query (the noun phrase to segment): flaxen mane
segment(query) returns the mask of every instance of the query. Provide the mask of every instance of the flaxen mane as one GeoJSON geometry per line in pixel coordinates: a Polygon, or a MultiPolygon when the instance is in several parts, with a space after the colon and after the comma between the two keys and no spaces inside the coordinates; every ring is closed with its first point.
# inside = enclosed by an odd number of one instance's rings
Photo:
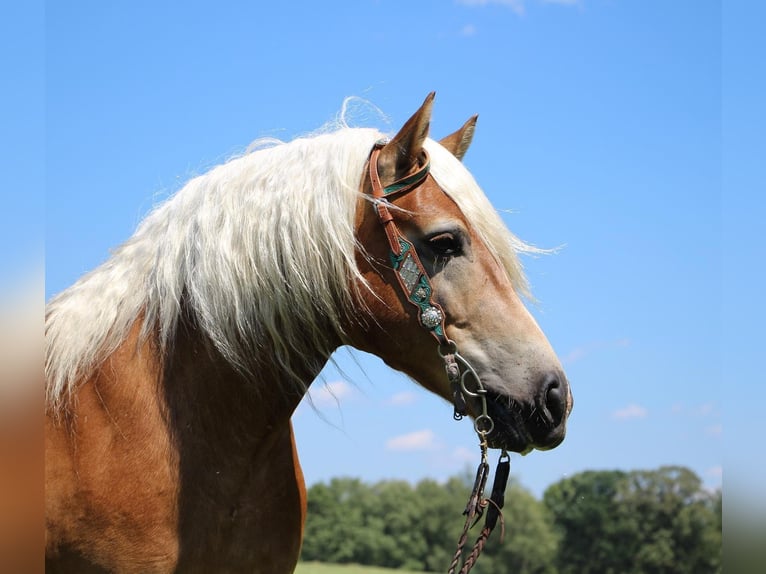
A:
{"type": "MultiPolygon", "coordinates": [[[[147,217],[132,236],[106,262],[50,301],[46,311],[46,397],[49,408],[62,408],[74,385],[88,376],[123,341],[133,323],[141,319],[143,336],[154,336],[162,349],[171,343],[182,312],[188,314],[228,361],[247,374],[263,360],[278,361],[287,373],[294,373],[293,363],[310,346],[329,355],[327,328],[340,334],[345,311],[352,308],[351,285],[364,283],[355,266],[354,216],[363,168],[371,147],[383,135],[376,130],[344,127],[334,132],[261,149],[232,160],[191,181],[147,217]]],[[[512,236],[463,165],[438,143],[429,139],[425,145],[431,156],[432,174],[442,188],[453,198],[508,273],[517,289],[525,293],[527,287],[517,256],[518,251],[536,251],[512,236]]]]}

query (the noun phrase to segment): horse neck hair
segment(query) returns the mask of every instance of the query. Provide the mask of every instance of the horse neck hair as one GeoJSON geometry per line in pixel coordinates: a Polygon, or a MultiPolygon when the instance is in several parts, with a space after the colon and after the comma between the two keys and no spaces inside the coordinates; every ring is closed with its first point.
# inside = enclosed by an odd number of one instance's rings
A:
{"type": "Polygon", "coordinates": [[[176,195],[149,214],[135,233],[110,259],[50,301],[46,310],[46,396],[49,405],[60,407],[76,382],[86,377],[124,341],[132,325],[142,317],[141,338],[155,337],[162,353],[172,341],[181,316],[190,316],[226,361],[248,376],[266,360],[277,363],[291,377],[298,380],[297,367],[331,353],[329,328],[340,334],[345,312],[352,308],[353,286],[365,284],[355,265],[354,215],[362,168],[374,141],[383,135],[373,129],[347,129],[262,149],[230,161],[187,183],[176,195]]]}
{"type": "MultiPolygon", "coordinates": [[[[84,380],[123,343],[132,325],[141,320],[141,341],[153,336],[161,354],[171,345],[182,315],[191,318],[225,360],[245,375],[252,375],[264,362],[275,363],[303,389],[297,366],[325,358],[333,351],[329,328],[342,340],[342,326],[358,299],[353,287],[367,285],[355,264],[354,216],[364,164],[373,143],[383,135],[373,129],[343,128],[337,131],[256,151],[230,161],[187,183],[178,193],[148,215],[131,238],[114,252],[110,259],[50,301],[46,310],[46,399],[51,408],[61,409],[77,381],[84,380]]],[[[431,139],[425,143],[432,159],[432,173],[436,181],[455,202],[505,269],[518,290],[525,293],[526,283],[516,252],[536,250],[512,236],[468,171],[453,155],[431,139]]]]}

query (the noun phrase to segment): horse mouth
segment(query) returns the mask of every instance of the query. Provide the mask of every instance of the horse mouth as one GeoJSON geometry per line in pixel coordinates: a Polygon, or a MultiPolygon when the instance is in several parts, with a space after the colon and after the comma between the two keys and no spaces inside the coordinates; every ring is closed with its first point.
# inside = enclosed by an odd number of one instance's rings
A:
{"type": "Polygon", "coordinates": [[[493,429],[487,437],[488,447],[527,454],[533,450],[549,450],[555,448],[565,439],[565,421],[554,426],[536,408],[528,408],[515,402],[507,396],[488,391],[487,396],[487,413],[494,423],[493,429]]]}

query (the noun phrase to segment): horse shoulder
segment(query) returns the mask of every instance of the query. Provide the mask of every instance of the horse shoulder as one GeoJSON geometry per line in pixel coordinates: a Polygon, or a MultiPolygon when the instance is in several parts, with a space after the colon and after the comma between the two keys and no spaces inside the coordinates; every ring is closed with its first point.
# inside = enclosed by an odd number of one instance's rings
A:
{"type": "Polygon", "coordinates": [[[160,365],[149,344],[139,344],[135,331],[91,376],[77,385],[65,410],[47,415],[46,425],[46,563],[51,571],[77,571],[92,570],[90,563],[103,565],[110,572],[169,572],[174,570],[178,553],[177,522],[177,462],[156,385],[160,365]]]}

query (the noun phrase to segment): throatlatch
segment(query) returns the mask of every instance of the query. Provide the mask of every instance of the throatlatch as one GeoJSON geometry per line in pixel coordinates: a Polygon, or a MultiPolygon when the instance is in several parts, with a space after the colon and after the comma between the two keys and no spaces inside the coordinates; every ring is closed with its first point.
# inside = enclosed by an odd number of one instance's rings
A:
{"type": "Polygon", "coordinates": [[[414,246],[398,229],[389,208],[391,204],[389,198],[409,192],[419,186],[428,176],[430,169],[430,160],[426,151],[420,168],[414,173],[383,188],[378,171],[378,160],[380,152],[388,142],[381,139],[373,146],[368,162],[374,207],[386,234],[389,245],[392,268],[407,301],[417,308],[419,324],[433,335],[438,344],[438,352],[444,361],[453,401],[455,420],[461,420],[468,412],[467,397],[478,400],[481,410],[474,420],[474,429],[480,440],[481,458],[471,495],[464,511],[466,519],[448,574],[454,574],[460,564],[469,529],[477,523],[487,509],[485,523],[470,553],[463,561],[459,574],[468,574],[484,547],[499,518],[502,526],[502,510],[510,469],[510,458],[506,450],[502,451],[497,465],[492,492],[489,498],[485,498],[484,493],[489,471],[487,456],[488,444],[487,439],[494,428],[494,422],[488,414],[486,391],[477,373],[466,359],[459,354],[456,343],[446,336],[444,309],[434,300],[434,288],[414,246]],[[473,378],[474,390],[468,389],[467,378],[473,378]]]}

